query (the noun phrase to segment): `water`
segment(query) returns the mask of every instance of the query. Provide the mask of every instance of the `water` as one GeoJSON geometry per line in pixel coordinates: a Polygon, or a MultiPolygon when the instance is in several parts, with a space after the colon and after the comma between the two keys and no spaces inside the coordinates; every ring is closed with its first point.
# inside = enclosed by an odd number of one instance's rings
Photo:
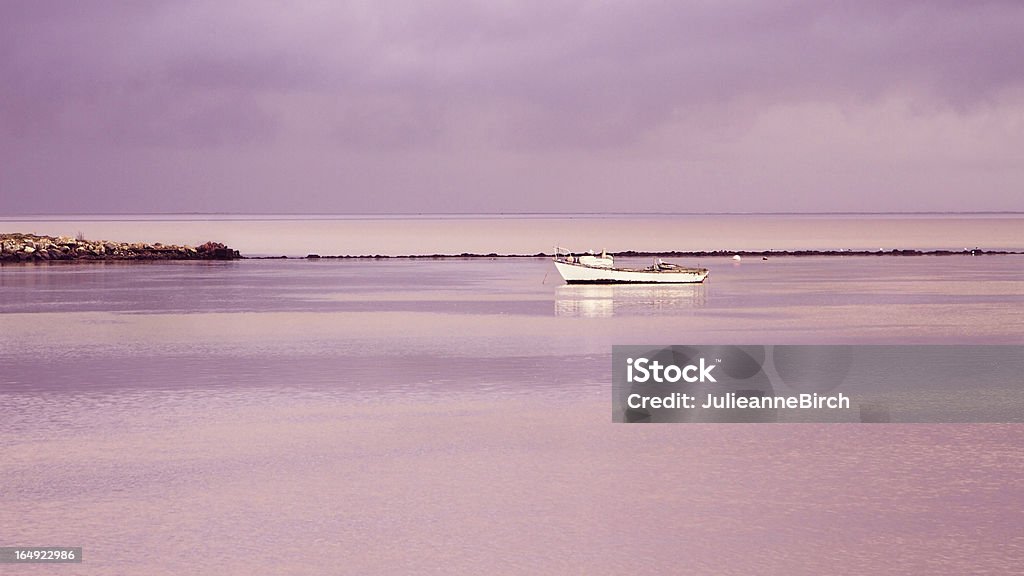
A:
{"type": "MultiPolygon", "coordinates": [[[[8,266],[0,273],[0,544],[84,546],[85,563],[59,569],[66,574],[149,573],[581,573],[812,574],[843,572],[929,573],[1012,572],[1023,563],[1024,428],[1017,425],[677,425],[650,427],[610,424],[610,345],[685,343],[1024,343],[1024,256],[744,259],[703,259],[712,276],[704,286],[563,286],[547,259],[262,261],[8,266]]],[[[0,566],[0,574],[40,573],[30,567],[0,566]]],[[[456,245],[454,231],[434,245],[456,245]]],[[[1005,246],[1020,247],[1019,231],[1005,246]]],[[[862,238],[877,226],[861,223],[862,238]]],[[[808,235],[800,247],[818,247],[808,235]]]]}
{"type": "Polygon", "coordinates": [[[251,256],[304,256],[312,252],[327,255],[484,254],[522,254],[551,253],[557,244],[576,250],[642,251],[789,250],[879,250],[905,249],[958,251],[978,247],[989,250],[1024,250],[1024,213],[977,215],[939,214],[895,215],[532,215],[366,216],[148,216],[43,216],[0,219],[0,229],[40,234],[74,236],[81,232],[86,238],[199,245],[208,240],[221,241],[251,256]]]}

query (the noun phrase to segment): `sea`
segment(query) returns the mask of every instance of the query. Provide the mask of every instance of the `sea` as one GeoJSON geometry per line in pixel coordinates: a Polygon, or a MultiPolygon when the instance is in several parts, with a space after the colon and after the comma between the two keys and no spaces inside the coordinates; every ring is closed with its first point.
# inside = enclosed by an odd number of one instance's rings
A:
{"type": "Polygon", "coordinates": [[[1024,255],[704,257],[677,261],[710,269],[707,283],[687,286],[567,286],[546,257],[499,257],[552,252],[555,246],[611,251],[910,250],[1024,250],[1024,214],[810,215],[578,215],[232,216],[53,216],[0,218],[0,231],[187,245],[219,240],[255,258],[232,261],[0,265],[0,546],[81,546],[82,563],[48,567],[0,564],[0,574],[563,574],[681,573],[690,574],[1014,574],[1024,562],[1024,426],[1017,424],[615,424],[611,417],[611,349],[612,345],[729,344],[1024,344],[1024,255]],[[305,259],[309,255],[496,254],[490,257],[305,259]]]}

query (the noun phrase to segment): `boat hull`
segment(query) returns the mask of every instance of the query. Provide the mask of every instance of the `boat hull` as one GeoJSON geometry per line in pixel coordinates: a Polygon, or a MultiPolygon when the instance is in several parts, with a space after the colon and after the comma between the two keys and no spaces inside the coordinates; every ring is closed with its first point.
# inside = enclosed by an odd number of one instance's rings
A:
{"type": "Polygon", "coordinates": [[[567,284],[685,284],[702,283],[709,273],[706,269],[682,269],[661,271],[633,270],[618,268],[605,268],[555,261],[555,267],[567,284]]]}

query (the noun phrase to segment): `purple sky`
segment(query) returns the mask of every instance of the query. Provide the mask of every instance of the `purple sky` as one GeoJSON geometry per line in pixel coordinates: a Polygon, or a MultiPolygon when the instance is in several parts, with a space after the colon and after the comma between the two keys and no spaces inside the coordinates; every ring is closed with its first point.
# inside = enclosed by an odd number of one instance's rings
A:
{"type": "Polygon", "coordinates": [[[530,1],[438,2],[150,2],[7,0],[0,4],[0,214],[166,212],[530,212],[935,211],[1024,210],[1024,3],[971,1],[747,2],[530,1]]]}

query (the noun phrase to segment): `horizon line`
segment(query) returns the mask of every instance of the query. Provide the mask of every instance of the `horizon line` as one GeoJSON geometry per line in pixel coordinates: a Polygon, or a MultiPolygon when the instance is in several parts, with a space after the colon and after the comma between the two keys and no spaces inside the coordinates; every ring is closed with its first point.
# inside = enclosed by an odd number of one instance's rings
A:
{"type": "Polygon", "coordinates": [[[302,212],[169,212],[94,212],[72,213],[28,213],[0,214],[0,219],[17,218],[61,217],[59,218],[108,216],[115,217],[146,216],[224,216],[239,217],[250,216],[265,217],[269,216],[296,217],[408,217],[457,216],[461,217],[528,216],[797,216],[860,215],[871,216],[894,215],[1024,215],[1024,210],[979,210],[975,211],[809,211],[805,212],[779,211],[762,212],[758,211],[698,212],[630,212],[620,211],[598,212],[543,212],[539,211],[525,212],[320,212],[316,213],[302,212]]]}

